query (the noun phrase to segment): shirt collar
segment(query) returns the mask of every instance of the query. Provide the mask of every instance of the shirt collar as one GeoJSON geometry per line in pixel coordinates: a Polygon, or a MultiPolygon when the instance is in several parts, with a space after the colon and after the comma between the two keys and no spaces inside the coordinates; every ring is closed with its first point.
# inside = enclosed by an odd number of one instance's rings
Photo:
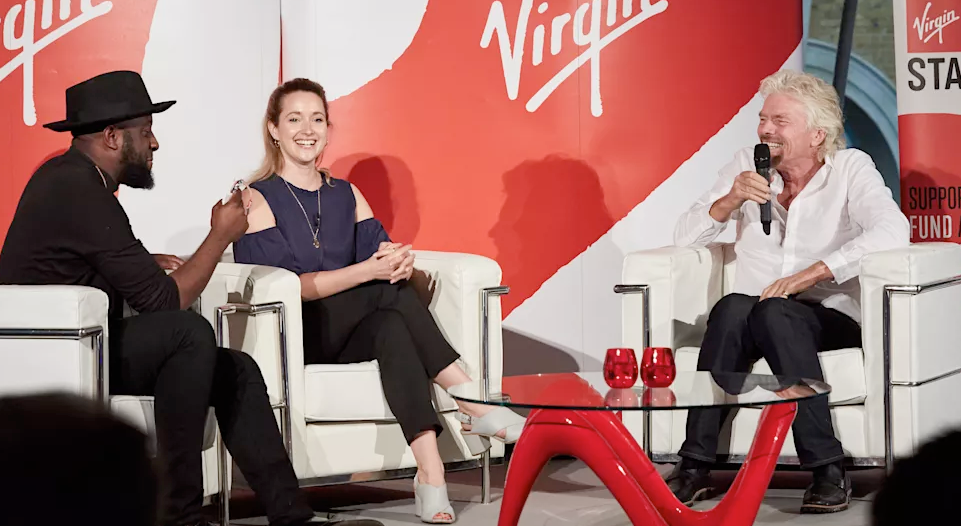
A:
{"type": "Polygon", "coordinates": [[[824,184],[825,180],[830,172],[832,171],[834,166],[833,160],[833,155],[827,155],[824,160],[824,165],[816,172],[814,176],[804,189],[808,187],[817,188],[824,184]]]}
{"type": "Polygon", "coordinates": [[[119,187],[115,180],[105,171],[97,166],[89,157],[74,146],[71,146],[65,154],[88,168],[88,172],[98,185],[105,185],[106,189],[111,193],[116,193],[119,187]]]}
{"type": "MultiPolygon", "coordinates": [[[[815,174],[805,187],[815,187],[819,186],[823,183],[829,172],[833,170],[834,164],[834,154],[825,157],[824,164],[815,174]]],[[[777,169],[773,170],[770,186],[774,194],[778,195],[783,192],[784,186],[784,181],[777,169]]]]}

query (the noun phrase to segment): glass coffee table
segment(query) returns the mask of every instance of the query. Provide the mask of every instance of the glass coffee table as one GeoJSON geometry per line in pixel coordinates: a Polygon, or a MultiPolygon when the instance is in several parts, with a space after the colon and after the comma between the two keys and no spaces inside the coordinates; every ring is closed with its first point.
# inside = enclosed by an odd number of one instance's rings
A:
{"type": "Polygon", "coordinates": [[[549,460],[556,456],[573,456],[584,462],[609,489],[634,525],[706,526],[711,525],[748,525],[753,523],[771,478],[784,441],[797,412],[797,402],[829,394],[831,387],[820,381],[769,375],[699,372],[679,373],[669,388],[646,388],[638,381],[637,386],[627,389],[610,389],[604,381],[602,372],[509,376],[502,379],[502,392],[484,396],[481,381],[458,385],[448,391],[456,400],[532,410],[509,463],[498,526],[516,526],[535,479],[549,460]],[[685,506],[676,499],[648,457],[619,419],[620,411],[647,411],[764,406],[753,444],[731,487],[718,505],[708,511],[696,511],[685,506]]]}

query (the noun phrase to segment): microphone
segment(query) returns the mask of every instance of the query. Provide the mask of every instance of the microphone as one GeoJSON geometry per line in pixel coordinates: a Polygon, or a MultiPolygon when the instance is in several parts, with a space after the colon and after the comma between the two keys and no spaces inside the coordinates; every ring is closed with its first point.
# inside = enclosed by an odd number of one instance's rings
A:
{"type": "MultiPolygon", "coordinates": [[[[762,143],[756,145],[754,149],[754,153],[755,171],[770,183],[770,149],[768,145],[762,143]]],[[[769,195],[768,201],[760,205],[760,211],[762,227],[765,234],[770,236],[771,226],[771,200],[769,195]]]]}

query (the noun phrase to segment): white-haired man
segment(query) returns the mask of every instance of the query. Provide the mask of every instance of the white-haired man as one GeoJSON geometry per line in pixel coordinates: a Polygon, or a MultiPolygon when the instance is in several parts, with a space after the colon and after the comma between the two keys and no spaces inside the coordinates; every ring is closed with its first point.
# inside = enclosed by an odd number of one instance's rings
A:
{"type": "MultiPolygon", "coordinates": [[[[717,184],[680,217],[675,232],[676,246],[703,246],[715,239],[733,218],[737,223],[736,251],[737,267],[733,293],[719,300],[710,314],[698,361],[698,369],[716,372],[747,372],[755,361],[764,357],[775,374],[823,380],[817,352],[861,345],[859,263],[862,255],[908,245],[909,225],[870,157],[862,151],[844,148],[842,115],[835,89],[812,75],[785,70],[775,73],[761,82],[760,92],[765,98],[756,133],[771,148],[771,184],[754,171],[753,148],[741,149],[721,171],[717,184]],[[763,233],[759,205],[771,200],[771,235],[763,233]]],[[[850,480],[843,467],[844,452],[834,432],[826,397],[801,402],[792,428],[801,467],[813,471],[813,482],[804,495],[801,513],[824,513],[845,510],[850,503],[850,480]]],[[[685,441],[679,453],[682,458],[668,478],[668,484],[679,499],[689,505],[712,493],[709,470],[715,459],[720,428],[729,411],[710,409],[689,412],[685,441]]]]}

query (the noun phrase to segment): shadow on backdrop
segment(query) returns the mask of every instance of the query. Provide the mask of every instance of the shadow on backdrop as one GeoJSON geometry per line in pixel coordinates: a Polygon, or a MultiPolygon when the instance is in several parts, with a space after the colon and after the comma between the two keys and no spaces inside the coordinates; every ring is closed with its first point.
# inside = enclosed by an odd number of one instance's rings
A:
{"type": "Polygon", "coordinates": [[[597,173],[583,161],[554,155],[542,159],[525,161],[503,175],[503,185],[506,195],[498,220],[489,233],[497,249],[497,260],[503,270],[503,283],[511,287],[511,293],[502,298],[505,312],[510,311],[535,293],[546,280],[584,251],[615,223],[606,206],[603,192],[597,173]]]}
{"type": "Polygon", "coordinates": [[[412,243],[420,229],[420,218],[416,190],[412,174],[406,163],[397,157],[358,153],[338,159],[330,168],[334,177],[345,179],[358,187],[372,208],[375,217],[381,221],[385,229],[394,241],[405,243],[412,243]]]}

